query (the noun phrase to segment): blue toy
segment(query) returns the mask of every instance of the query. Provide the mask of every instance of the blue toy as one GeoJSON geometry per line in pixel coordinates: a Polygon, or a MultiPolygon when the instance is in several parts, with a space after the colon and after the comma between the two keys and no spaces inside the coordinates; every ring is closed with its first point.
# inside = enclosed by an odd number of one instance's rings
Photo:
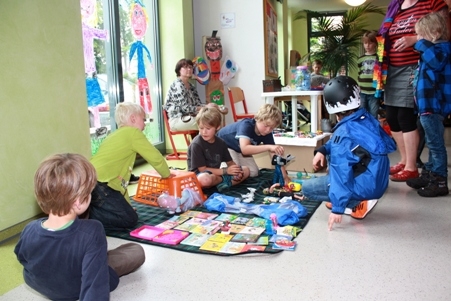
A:
{"type": "Polygon", "coordinates": [[[285,158],[279,155],[274,155],[272,158],[271,164],[275,166],[275,170],[273,180],[273,184],[279,183],[281,187],[285,186],[284,178],[282,172],[281,167],[286,165],[296,157],[289,155],[285,158]]]}

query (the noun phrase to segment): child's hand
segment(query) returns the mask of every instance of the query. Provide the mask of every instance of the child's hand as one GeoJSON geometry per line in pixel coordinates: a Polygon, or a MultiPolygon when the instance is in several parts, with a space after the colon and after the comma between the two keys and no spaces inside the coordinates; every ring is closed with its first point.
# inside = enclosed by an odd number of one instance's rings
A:
{"type": "Polygon", "coordinates": [[[325,166],[326,162],[325,156],[322,154],[323,153],[317,152],[314,157],[313,160],[313,167],[315,171],[316,171],[323,168],[325,166]]]}
{"type": "Polygon", "coordinates": [[[283,155],[284,153],[284,148],[282,146],[276,145],[270,145],[270,147],[269,151],[276,154],[277,155],[283,155]]]}
{"type": "Polygon", "coordinates": [[[236,176],[241,175],[241,177],[243,173],[241,167],[238,165],[232,165],[227,167],[227,174],[229,175],[236,176]]]}
{"type": "Polygon", "coordinates": [[[328,223],[328,230],[331,231],[333,227],[334,223],[341,223],[342,219],[342,215],[331,213],[330,212],[328,223]]]}

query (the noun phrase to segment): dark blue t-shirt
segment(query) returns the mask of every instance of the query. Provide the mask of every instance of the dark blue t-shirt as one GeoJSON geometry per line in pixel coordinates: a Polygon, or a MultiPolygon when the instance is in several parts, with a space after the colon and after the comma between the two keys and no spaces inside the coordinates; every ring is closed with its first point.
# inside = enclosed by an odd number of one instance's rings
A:
{"type": "Polygon", "coordinates": [[[241,154],[241,150],[239,144],[239,138],[245,138],[249,139],[252,145],[258,145],[262,144],[273,145],[275,144],[274,139],[272,133],[265,136],[257,135],[255,130],[256,124],[256,120],[247,118],[228,125],[227,125],[218,132],[217,136],[224,140],[229,148],[241,154]]]}

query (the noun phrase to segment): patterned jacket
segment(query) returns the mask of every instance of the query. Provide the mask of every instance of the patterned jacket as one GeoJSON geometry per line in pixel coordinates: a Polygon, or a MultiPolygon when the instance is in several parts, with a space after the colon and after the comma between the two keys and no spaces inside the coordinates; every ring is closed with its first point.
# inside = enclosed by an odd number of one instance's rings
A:
{"type": "Polygon", "coordinates": [[[171,85],[167,93],[166,102],[164,108],[168,113],[168,118],[175,118],[190,115],[196,114],[198,106],[203,106],[195,86],[190,83],[190,89],[187,89],[181,79],[177,78],[171,85]]]}
{"type": "Polygon", "coordinates": [[[414,45],[414,49],[420,53],[418,80],[415,89],[416,102],[418,107],[419,114],[432,113],[447,115],[451,113],[451,42],[445,41],[440,41],[433,43],[422,38],[414,45]]]}

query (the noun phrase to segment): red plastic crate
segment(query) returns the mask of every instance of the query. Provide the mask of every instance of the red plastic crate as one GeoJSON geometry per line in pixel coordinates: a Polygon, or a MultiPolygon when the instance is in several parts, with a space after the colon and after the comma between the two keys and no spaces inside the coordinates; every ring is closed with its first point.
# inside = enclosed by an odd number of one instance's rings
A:
{"type": "Polygon", "coordinates": [[[161,176],[155,171],[148,171],[141,174],[138,184],[135,196],[132,197],[135,201],[159,207],[157,200],[160,195],[164,192],[167,191],[169,195],[180,198],[184,188],[190,188],[199,193],[202,199],[206,200],[200,185],[194,172],[178,171],[170,171],[174,176],[167,179],[161,179],[161,176]]]}

